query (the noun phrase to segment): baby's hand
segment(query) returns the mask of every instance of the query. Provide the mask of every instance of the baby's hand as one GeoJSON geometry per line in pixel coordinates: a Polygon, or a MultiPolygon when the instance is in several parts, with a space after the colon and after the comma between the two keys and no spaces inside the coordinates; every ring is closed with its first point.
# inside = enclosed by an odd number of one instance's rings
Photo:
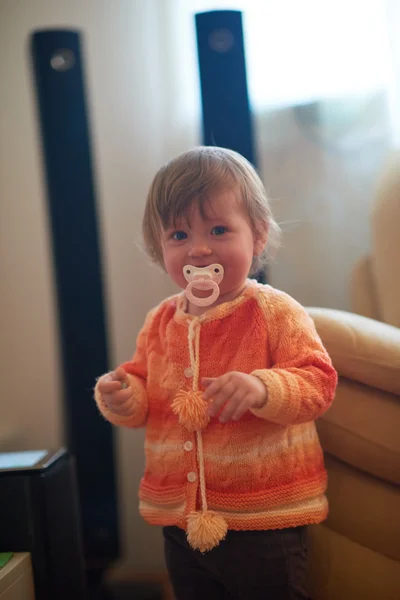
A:
{"type": "Polygon", "coordinates": [[[127,416],[131,413],[132,407],[132,391],[125,371],[120,367],[115,370],[103,376],[98,380],[97,389],[101,394],[104,402],[108,409],[114,413],[121,416],[127,416]]]}
{"type": "Polygon", "coordinates": [[[243,373],[234,371],[217,378],[206,378],[202,379],[202,385],[206,390],[203,396],[205,400],[213,399],[213,401],[208,411],[210,416],[216,416],[224,405],[219,421],[224,423],[230,420],[239,420],[250,408],[260,408],[265,405],[268,396],[266,387],[257,377],[243,373]]]}

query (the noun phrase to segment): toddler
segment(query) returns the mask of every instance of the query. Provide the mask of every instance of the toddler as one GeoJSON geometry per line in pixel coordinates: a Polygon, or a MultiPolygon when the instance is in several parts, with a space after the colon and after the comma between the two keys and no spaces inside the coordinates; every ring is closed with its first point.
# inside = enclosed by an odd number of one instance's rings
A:
{"type": "Polygon", "coordinates": [[[307,525],[321,522],[327,517],[326,480],[323,456],[314,421],[330,407],[338,378],[313,324],[303,307],[287,294],[249,278],[265,264],[267,253],[279,233],[262,183],[253,167],[239,153],[218,147],[197,147],[166,164],[157,172],[148,194],[143,223],[145,246],[151,258],[163,268],[183,292],[169,298],[150,311],[139,334],[133,358],[99,379],[95,389],[95,398],[102,415],[117,427],[146,428],[145,452],[146,464],[140,487],[140,512],[147,522],[163,527],[166,562],[177,600],[216,599],[279,600],[308,597],[304,587],[307,547],[307,525]]]}

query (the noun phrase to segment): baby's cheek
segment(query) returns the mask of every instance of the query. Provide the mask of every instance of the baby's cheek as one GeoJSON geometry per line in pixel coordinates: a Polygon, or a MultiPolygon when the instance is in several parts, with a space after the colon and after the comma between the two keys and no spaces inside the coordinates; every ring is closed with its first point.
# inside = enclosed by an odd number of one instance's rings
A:
{"type": "Polygon", "coordinates": [[[183,275],[183,272],[181,268],[173,264],[169,264],[165,261],[165,266],[168,274],[169,276],[174,282],[176,284],[182,289],[186,288],[187,283],[183,275]]]}

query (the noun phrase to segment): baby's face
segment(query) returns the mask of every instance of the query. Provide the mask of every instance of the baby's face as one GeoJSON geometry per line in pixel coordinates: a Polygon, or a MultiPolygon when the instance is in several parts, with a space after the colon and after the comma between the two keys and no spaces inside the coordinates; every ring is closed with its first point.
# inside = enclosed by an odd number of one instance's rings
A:
{"type": "MultiPolygon", "coordinates": [[[[230,190],[213,193],[205,206],[205,213],[204,217],[195,203],[188,216],[164,232],[162,243],[164,264],[169,275],[175,283],[183,289],[188,285],[182,271],[185,265],[192,265],[196,267],[205,267],[216,263],[222,265],[224,270],[224,276],[220,286],[220,295],[218,303],[233,299],[242,289],[251,267],[253,257],[260,254],[265,243],[255,240],[248,218],[234,192],[230,190]]],[[[210,292],[197,290],[196,295],[206,297],[210,292]]]]}

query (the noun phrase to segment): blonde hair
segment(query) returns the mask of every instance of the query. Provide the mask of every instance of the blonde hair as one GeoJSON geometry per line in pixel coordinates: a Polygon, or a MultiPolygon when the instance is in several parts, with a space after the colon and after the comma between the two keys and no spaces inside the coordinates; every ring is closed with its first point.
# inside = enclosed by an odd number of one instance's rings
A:
{"type": "Polygon", "coordinates": [[[260,270],[266,263],[272,251],[278,247],[280,238],[280,229],[273,217],[264,186],[253,166],[241,155],[235,151],[218,147],[200,146],[180,155],[163,166],[155,175],[148,194],[142,226],[145,249],[153,261],[164,267],[161,239],[163,231],[180,219],[187,216],[193,204],[197,203],[202,214],[211,193],[228,188],[235,191],[248,217],[251,228],[255,237],[263,235],[268,228],[268,243],[261,255],[254,258],[251,270],[251,275],[260,270]]]}

